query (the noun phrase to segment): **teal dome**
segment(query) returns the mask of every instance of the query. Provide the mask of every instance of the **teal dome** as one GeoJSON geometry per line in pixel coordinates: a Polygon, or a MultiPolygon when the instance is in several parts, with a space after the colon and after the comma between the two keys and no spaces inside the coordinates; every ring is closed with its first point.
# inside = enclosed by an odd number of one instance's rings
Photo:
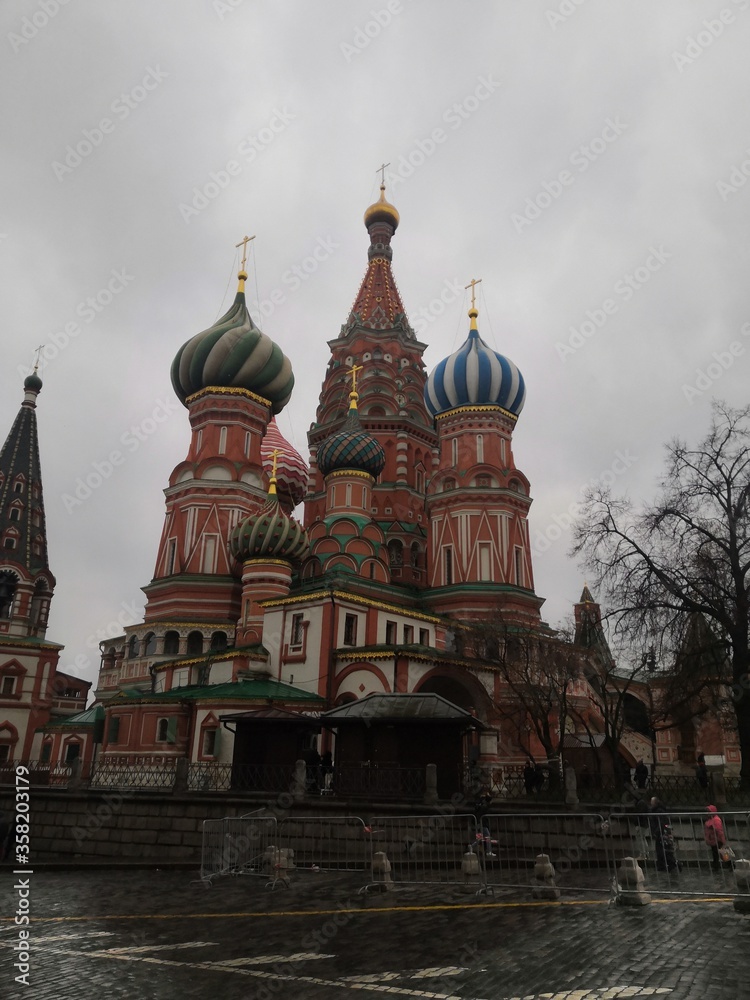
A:
{"type": "Polygon", "coordinates": [[[335,471],[358,471],[367,473],[375,478],[382,472],[386,461],[385,453],[379,442],[362,428],[354,402],[350,408],[346,421],[342,430],[333,435],[321,444],[317,453],[318,466],[324,476],[335,471]]]}
{"type": "Polygon", "coordinates": [[[231,308],[211,327],[195,336],[181,347],[172,363],[171,376],[174,390],[183,404],[189,396],[207,387],[243,388],[270,401],[273,413],[279,413],[291,396],[294,380],[290,362],[278,346],[255,325],[246,307],[244,292],[239,291],[231,308]]]}
{"type": "Polygon", "coordinates": [[[233,556],[243,562],[252,559],[273,558],[291,561],[302,558],[307,552],[309,543],[306,531],[299,522],[284,513],[279,504],[277,496],[273,494],[256,514],[250,516],[235,527],[229,536],[229,547],[233,556]]]}

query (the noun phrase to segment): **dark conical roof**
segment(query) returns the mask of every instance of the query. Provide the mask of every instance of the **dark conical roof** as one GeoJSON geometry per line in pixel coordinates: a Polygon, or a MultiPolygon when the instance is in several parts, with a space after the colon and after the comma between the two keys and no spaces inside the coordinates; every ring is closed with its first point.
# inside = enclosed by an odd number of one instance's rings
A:
{"type": "Polygon", "coordinates": [[[42,386],[41,378],[34,374],[27,377],[24,384],[25,394],[24,400],[0,453],[0,570],[7,564],[21,564],[31,577],[48,570],[47,544],[36,416],[36,398],[42,386]]]}

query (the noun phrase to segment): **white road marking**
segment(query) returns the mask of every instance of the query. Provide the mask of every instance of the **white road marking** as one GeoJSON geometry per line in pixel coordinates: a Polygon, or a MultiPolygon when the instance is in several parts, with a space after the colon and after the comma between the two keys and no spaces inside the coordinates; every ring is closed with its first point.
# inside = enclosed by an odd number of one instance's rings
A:
{"type": "Polygon", "coordinates": [[[220,967],[235,967],[287,962],[296,962],[335,958],[336,956],[331,954],[311,953],[298,953],[289,956],[279,955],[273,955],[253,957],[246,957],[212,963],[214,965],[220,967]]]}
{"type": "Polygon", "coordinates": [[[661,995],[673,992],[671,988],[642,987],[637,986],[615,986],[567,991],[554,993],[550,992],[506,998],[506,1000],[625,1000],[625,998],[661,995]]]}
{"type": "Polygon", "coordinates": [[[55,935],[36,936],[31,933],[29,940],[30,944],[34,945],[51,942],[70,940],[80,941],[86,939],[99,938],[107,936],[114,936],[114,932],[99,931],[79,934],[71,933],[67,933],[55,935]]]}
{"type": "Polygon", "coordinates": [[[147,945],[134,947],[130,946],[125,946],[117,948],[107,949],[105,953],[118,958],[121,954],[132,955],[153,951],[168,951],[188,948],[209,947],[213,947],[217,946],[215,942],[194,941],[175,944],[147,945]]]}

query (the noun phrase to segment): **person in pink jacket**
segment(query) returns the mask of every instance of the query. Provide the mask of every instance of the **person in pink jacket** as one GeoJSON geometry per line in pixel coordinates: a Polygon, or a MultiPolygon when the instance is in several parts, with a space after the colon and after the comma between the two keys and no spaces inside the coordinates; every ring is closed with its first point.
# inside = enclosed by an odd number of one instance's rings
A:
{"type": "Polygon", "coordinates": [[[708,805],[707,810],[710,814],[704,825],[704,837],[706,844],[711,848],[713,865],[718,868],[720,861],[719,851],[726,843],[726,837],[722,821],[718,814],[717,806],[713,805],[708,805]]]}

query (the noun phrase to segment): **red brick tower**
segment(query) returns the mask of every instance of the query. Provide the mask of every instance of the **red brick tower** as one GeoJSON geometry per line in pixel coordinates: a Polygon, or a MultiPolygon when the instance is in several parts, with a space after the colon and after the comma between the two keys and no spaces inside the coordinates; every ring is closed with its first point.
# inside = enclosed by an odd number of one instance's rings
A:
{"type": "Polygon", "coordinates": [[[385,454],[385,467],[372,488],[371,515],[386,535],[393,583],[426,585],[426,530],[425,488],[432,473],[437,437],[423,398],[426,374],[422,356],[426,346],[418,341],[408,321],[391,269],[391,240],[400,220],[397,210],[385,200],[385,187],[381,185],[380,200],[366,210],[364,220],[370,239],[367,270],[349,316],[337,339],[330,341],[331,354],[320,397],[316,420],[309,431],[310,459],[310,491],[306,502],[305,523],[308,528],[326,516],[326,492],[323,475],[317,464],[317,452],[322,443],[342,428],[348,413],[349,382],[347,372],[356,364],[364,367],[359,385],[359,418],[363,429],[379,443],[385,454]]]}

